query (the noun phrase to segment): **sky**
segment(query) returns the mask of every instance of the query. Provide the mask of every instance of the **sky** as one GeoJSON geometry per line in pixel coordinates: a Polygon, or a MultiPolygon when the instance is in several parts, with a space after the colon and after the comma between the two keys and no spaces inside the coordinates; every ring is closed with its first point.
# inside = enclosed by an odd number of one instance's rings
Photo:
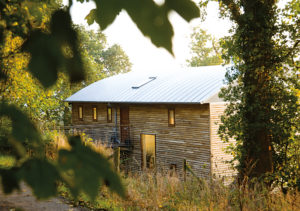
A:
{"type": "MultiPolygon", "coordinates": [[[[218,10],[218,6],[216,2],[212,2],[208,4],[206,22],[201,22],[200,19],[195,19],[189,23],[180,17],[177,13],[173,12],[170,13],[169,17],[174,29],[173,46],[174,57],[163,48],[158,48],[152,44],[149,38],[143,36],[142,34],[131,20],[125,11],[122,11],[111,25],[106,29],[103,32],[107,37],[108,42],[110,45],[119,44],[129,57],[130,61],[132,64],[132,70],[137,71],[151,71],[176,69],[181,68],[187,65],[186,60],[190,58],[190,36],[193,30],[193,28],[199,26],[211,34],[218,38],[227,35],[231,25],[229,20],[224,20],[219,18],[218,10]]],[[[88,26],[84,18],[88,14],[91,9],[96,8],[93,1],[82,3],[74,1],[71,11],[72,20],[76,24],[80,24],[84,25],[89,29],[97,29],[98,26],[95,22],[92,26],[88,26]]],[[[65,4],[68,0],[64,0],[65,4]]]]}

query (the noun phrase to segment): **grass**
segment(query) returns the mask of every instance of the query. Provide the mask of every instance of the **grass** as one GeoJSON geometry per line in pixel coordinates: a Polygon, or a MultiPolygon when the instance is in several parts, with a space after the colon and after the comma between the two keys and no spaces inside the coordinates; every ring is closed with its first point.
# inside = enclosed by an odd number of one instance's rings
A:
{"type": "MultiPolygon", "coordinates": [[[[278,189],[272,190],[259,183],[255,183],[250,189],[246,186],[239,186],[233,183],[232,185],[226,186],[220,181],[208,181],[189,176],[185,182],[175,176],[171,177],[168,173],[158,173],[154,172],[144,172],[125,175],[121,173],[122,179],[127,191],[126,198],[120,198],[117,194],[110,192],[109,188],[103,186],[99,191],[97,198],[92,202],[85,194],[81,194],[77,199],[74,199],[64,184],[59,184],[59,191],[62,196],[72,201],[76,207],[79,205],[95,210],[243,210],[247,211],[254,210],[283,210],[290,211],[295,210],[300,210],[300,193],[295,191],[284,194],[278,189]]],[[[97,151],[102,153],[107,157],[111,157],[113,150],[101,145],[96,146],[90,145],[97,151]]],[[[69,147],[64,142],[64,137],[58,135],[55,143],[56,149],[69,147]]],[[[83,138],[87,144],[93,144],[88,140],[83,138]]]]}
{"type": "Polygon", "coordinates": [[[81,205],[89,208],[93,210],[101,209],[108,210],[296,210],[300,210],[300,192],[292,192],[285,195],[278,191],[271,191],[261,185],[257,184],[253,189],[246,188],[241,188],[237,185],[225,186],[219,181],[215,181],[211,182],[190,178],[185,182],[176,177],[170,177],[166,175],[150,173],[142,173],[140,174],[123,176],[123,180],[127,190],[127,197],[123,199],[111,192],[106,187],[102,187],[96,200],[93,202],[84,194],[80,195],[77,200],[74,200],[65,186],[61,184],[60,192],[63,196],[74,201],[74,205],[81,205]]]}

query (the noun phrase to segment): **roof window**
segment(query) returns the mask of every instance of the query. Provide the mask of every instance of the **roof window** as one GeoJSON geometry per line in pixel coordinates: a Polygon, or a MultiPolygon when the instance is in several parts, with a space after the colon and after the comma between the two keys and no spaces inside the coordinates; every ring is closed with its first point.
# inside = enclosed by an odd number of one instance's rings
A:
{"type": "Polygon", "coordinates": [[[132,85],[132,89],[137,89],[149,83],[157,78],[158,77],[149,77],[149,78],[133,86],[132,85]]]}

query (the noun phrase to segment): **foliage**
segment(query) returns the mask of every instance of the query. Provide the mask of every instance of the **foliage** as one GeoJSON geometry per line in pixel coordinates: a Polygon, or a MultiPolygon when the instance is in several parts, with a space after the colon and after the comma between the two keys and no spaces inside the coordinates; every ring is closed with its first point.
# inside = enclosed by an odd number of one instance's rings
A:
{"type": "MultiPolygon", "coordinates": [[[[60,73],[65,73],[71,82],[79,82],[84,79],[85,66],[80,47],[78,34],[72,23],[70,15],[71,0],[69,6],[65,8],[59,8],[55,1],[41,0],[17,0],[13,1],[0,1],[0,29],[1,55],[0,59],[1,69],[1,80],[7,80],[9,75],[13,68],[14,63],[5,59],[14,59],[15,55],[19,57],[21,62],[17,64],[19,69],[28,69],[31,75],[38,80],[41,86],[49,88],[57,82],[60,73]],[[15,48],[4,47],[8,39],[17,43],[15,48]]],[[[13,105],[14,101],[4,101],[2,93],[8,91],[10,87],[1,90],[1,99],[0,118],[4,117],[11,121],[12,129],[6,137],[15,150],[16,163],[14,167],[7,169],[1,167],[0,172],[3,189],[5,193],[10,193],[15,189],[19,189],[19,183],[23,180],[31,187],[38,198],[47,198],[56,194],[57,190],[56,183],[60,181],[67,184],[75,196],[79,193],[84,192],[93,200],[102,181],[121,196],[124,196],[124,190],[119,177],[110,167],[108,160],[87,146],[83,145],[79,137],[70,137],[70,143],[71,149],[60,149],[58,161],[50,161],[45,158],[43,141],[39,131],[25,113],[13,105]],[[24,145],[26,141],[35,150],[33,156],[28,158],[24,145]],[[86,171],[84,167],[93,172],[86,171]],[[78,160],[78,156],[83,159],[78,160]]],[[[171,39],[174,31],[168,19],[168,14],[172,9],[188,21],[199,16],[199,10],[193,2],[189,0],[179,1],[169,0],[160,6],[150,0],[132,0],[126,1],[116,0],[112,1],[104,0],[97,0],[95,9],[86,17],[89,23],[96,21],[104,29],[110,24],[121,10],[125,9],[144,35],[148,36],[156,46],[161,46],[172,52],[171,39]]],[[[106,56],[116,59],[114,51],[121,52],[115,47],[108,52],[106,56]]],[[[115,61],[106,65],[109,69],[115,61]]]]}
{"type": "Polygon", "coordinates": [[[86,195],[81,194],[76,201],[65,186],[61,185],[59,189],[61,195],[73,201],[74,206],[80,205],[95,210],[99,209],[116,210],[205,210],[264,210],[267,208],[271,210],[296,210],[300,208],[300,203],[299,192],[289,193],[285,196],[280,192],[269,192],[268,188],[260,184],[256,184],[255,188],[251,189],[247,187],[242,189],[236,184],[226,186],[220,181],[208,182],[204,180],[188,177],[186,183],[177,177],[171,177],[167,174],[150,172],[124,176],[124,180],[127,187],[127,193],[128,197],[126,200],[122,199],[115,194],[111,194],[104,186],[101,190],[101,194],[99,194],[94,202],[90,201],[86,195]]]}
{"type": "MultiPolygon", "coordinates": [[[[197,177],[192,174],[193,170],[189,168],[190,174],[188,174],[185,181],[177,174],[173,170],[170,172],[166,171],[162,172],[155,169],[150,171],[138,172],[132,172],[126,175],[121,173],[124,183],[127,188],[126,192],[127,198],[125,199],[120,198],[117,194],[113,194],[109,192],[108,188],[102,187],[99,194],[93,202],[86,194],[81,194],[75,199],[68,187],[63,184],[59,184],[59,194],[68,199],[76,206],[80,205],[94,210],[100,209],[117,210],[155,210],[159,209],[166,210],[226,210],[230,209],[235,210],[263,210],[267,208],[271,210],[296,210],[300,208],[300,202],[299,191],[295,190],[290,192],[285,195],[281,192],[277,190],[272,190],[263,183],[261,183],[256,180],[252,181],[253,187],[250,186],[250,182],[245,180],[242,186],[235,182],[229,185],[224,185],[224,180],[218,180],[210,181],[197,177]]],[[[103,154],[112,158],[111,154],[112,150],[104,145],[97,145],[103,150],[103,154]]]]}
{"type": "Polygon", "coordinates": [[[10,168],[14,166],[15,164],[15,158],[13,156],[7,155],[0,155],[0,164],[1,168],[10,168]]]}
{"type": "Polygon", "coordinates": [[[101,79],[105,77],[128,72],[131,68],[131,64],[128,57],[120,46],[116,44],[108,47],[106,36],[99,30],[96,32],[92,30],[87,30],[82,26],[75,26],[77,31],[79,35],[79,46],[82,53],[85,65],[88,70],[86,74],[86,78],[80,88],[101,79]]]}
{"type": "MultiPolygon", "coordinates": [[[[183,18],[187,21],[199,16],[199,10],[194,2],[189,0],[167,0],[161,5],[157,5],[154,1],[150,0],[129,0],[125,1],[121,0],[103,0],[95,1],[97,8],[90,11],[89,15],[86,18],[88,23],[91,24],[97,22],[102,30],[106,30],[107,26],[111,24],[122,9],[124,9],[135,23],[139,29],[143,34],[151,39],[152,43],[158,47],[163,47],[171,53],[173,54],[172,50],[172,46],[171,39],[173,35],[173,29],[168,17],[169,11],[175,11],[183,18]]],[[[85,0],[79,0],[82,2],[85,0]]]]}
{"type": "Polygon", "coordinates": [[[194,28],[194,30],[191,36],[191,49],[192,55],[191,59],[187,60],[188,64],[193,67],[200,66],[219,65],[223,63],[222,56],[221,48],[219,42],[221,41],[216,40],[216,38],[209,34],[204,30],[200,28],[194,28]]]}
{"type": "MultiPolygon", "coordinates": [[[[85,80],[80,83],[70,85],[68,78],[65,73],[59,73],[57,82],[50,88],[45,90],[37,80],[28,73],[27,67],[29,58],[28,54],[21,52],[15,53],[3,59],[3,67],[7,73],[7,77],[6,81],[1,83],[1,87],[2,91],[1,98],[15,104],[29,115],[32,120],[39,123],[39,128],[52,128],[56,125],[68,124],[70,121],[70,109],[68,104],[63,101],[74,92],[93,82],[101,79],[107,76],[129,71],[131,67],[129,59],[122,49],[117,45],[107,46],[105,35],[99,31],[96,33],[86,30],[82,27],[76,26],[80,42],[79,48],[83,58],[83,63],[88,69],[85,80]],[[107,63],[108,65],[103,65],[107,63]]],[[[16,51],[21,48],[23,41],[20,37],[12,38],[12,35],[7,35],[3,47],[3,52],[11,52],[16,51]]],[[[2,127],[6,125],[3,122],[2,127]]]]}
{"type": "Polygon", "coordinates": [[[221,95],[229,104],[222,119],[223,123],[219,132],[225,141],[232,137],[238,142],[234,149],[235,159],[239,161],[238,168],[241,176],[258,177],[263,176],[267,173],[272,175],[270,183],[274,181],[282,185],[287,183],[292,187],[299,185],[299,151],[294,150],[299,144],[299,99],[297,95],[299,91],[299,79],[296,72],[299,71],[300,33],[299,23],[300,11],[299,3],[293,0],[286,3],[286,7],[282,9],[277,8],[276,1],[249,0],[244,1],[220,0],[221,15],[229,17],[235,24],[232,37],[227,37],[223,45],[225,49],[225,59],[232,59],[235,65],[227,73],[228,86],[222,90],[221,95]]]}

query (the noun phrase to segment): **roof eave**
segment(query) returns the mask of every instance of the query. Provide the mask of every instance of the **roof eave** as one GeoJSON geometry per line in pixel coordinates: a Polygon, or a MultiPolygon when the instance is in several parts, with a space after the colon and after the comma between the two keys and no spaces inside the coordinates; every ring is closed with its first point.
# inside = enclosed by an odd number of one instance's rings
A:
{"type": "Polygon", "coordinates": [[[201,102],[148,102],[132,101],[83,101],[69,100],[65,100],[65,102],[72,103],[107,103],[124,104],[205,104],[207,103],[203,101],[201,102]]]}

